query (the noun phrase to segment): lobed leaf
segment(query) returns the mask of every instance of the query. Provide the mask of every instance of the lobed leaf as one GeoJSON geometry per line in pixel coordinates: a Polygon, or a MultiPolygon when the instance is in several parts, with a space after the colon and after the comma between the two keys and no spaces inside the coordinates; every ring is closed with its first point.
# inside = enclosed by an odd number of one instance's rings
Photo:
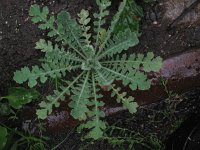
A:
{"type": "Polygon", "coordinates": [[[47,29],[52,29],[54,25],[55,20],[54,16],[52,16],[49,18],[48,19],[49,10],[47,6],[46,6],[41,9],[39,5],[35,4],[33,5],[32,5],[30,9],[29,14],[32,18],[31,20],[35,23],[40,23],[39,26],[39,28],[44,30],[47,29]]]}
{"type": "Polygon", "coordinates": [[[125,8],[127,1],[128,0],[123,0],[120,4],[117,12],[114,16],[111,22],[111,24],[108,30],[107,31],[106,37],[105,38],[103,42],[99,47],[99,50],[97,54],[98,55],[103,52],[101,51],[103,50],[110,39],[113,32],[115,28],[115,27],[119,20],[121,15],[125,8]]]}
{"type": "Polygon", "coordinates": [[[45,83],[49,77],[55,78],[56,77],[61,78],[59,77],[65,76],[66,72],[66,70],[70,70],[72,68],[69,66],[65,66],[61,68],[61,67],[56,66],[52,63],[53,64],[42,64],[42,68],[40,68],[37,66],[32,66],[32,70],[31,70],[27,67],[22,68],[14,73],[14,77],[13,78],[17,83],[21,84],[27,81],[28,81],[28,86],[32,88],[33,87],[37,85],[37,79],[41,79],[40,80],[41,83],[45,83]]]}
{"type": "Polygon", "coordinates": [[[58,40],[64,40],[64,42],[70,46],[75,50],[84,58],[85,58],[84,54],[84,50],[82,44],[81,45],[82,31],[80,25],[73,19],[71,17],[69,13],[65,11],[61,11],[58,15],[57,17],[58,25],[59,25],[58,28],[59,32],[62,36],[59,37],[58,40]],[[78,50],[81,49],[82,53],[78,50]]]}
{"type": "Polygon", "coordinates": [[[45,119],[48,115],[52,113],[53,107],[59,107],[60,105],[59,100],[64,101],[65,99],[65,95],[70,93],[70,88],[73,88],[74,84],[78,81],[85,72],[83,72],[80,74],[75,78],[74,78],[72,82],[71,81],[67,87],[65,87],[61,86],[60,89],[62,90],[54,90],[54,94],[52,95],[50,95],[46,97],[46,101],[43,101],[39,104],[40,108],[41,109],[38,109],[36,113],[40,119],[45,119]]]}
{"type": "Polygon", "coordinates": [[[112,92],[111,96],[113,97],[116,96],[117,102],[120,103],[120,102],[122,103],[124,108],[128,109],[131,114],[132,112],[132,114],[136,112],[137,110],[138,105],[137,102],[134,101],[134,97],[130,96],[129,95],[128,97],[126,92],[121,92],[121,88],[117,88],[113,87],[116,85],[112,85],[111,88],[112,88],[112,92]]]}
{"type": "Polygon", "coordinates": [[[103,50],[103,53],[98,56],[98,59],[101,59],[105,57],[105,56],[109,56],[111,57],[115,54],[123,52],[123,51],[128,49],[128,48],[136,45],[140,42],[139,41],[136,34],[131,32],[131,31],[127,29],[125,32],[120,32],[116,35],[114,35],[112,40],[110,39],[103,50]]]}
{"type": "Polygon", "coordinates": [[[79,18],[78,20],[81,25],[81,27],[83,34],[84,39],[85,37],[84,43],[88,45],[90,45],[91,41],[90,42],[91,34],[92,33],[88,33],[91,27],[90,28],[89,24],[91,20],[91,18],[89,16],[89,11],[87,10],[82,9],[80,13],[79,15],[78,13],[79,18]]]}
{"type": "Polygon", "coordinates": [[[99,46],[100,42],[100,37],[102,30],[105,30],[101,27],[105,24],[106,20],[105,22],[105,17],[109,15],[109,11],[105,10],[111,5],[111,2],[108,0],[96,0],[96,2],[99,7],[99,13],[95,13],[93,14],[94,18],[98,19],[95,21],[94,22],[94,30],[96,34],[97,35],[93,37],[96,39],[95,48],[96,51],[98,46],[99,46]]]}
{"type": "Polygon", "coordinates": [[[145,57],[144,54],[132,54],[128,56],[127,54],[119,55],[118,55],[114,58],[108,61],[102,61],[101,64],[103,64],[105,66],[112,66],[113,70],[120,68],[124,70],[125,72],[128,71],[132,71],[134,69],[138,70],[142,70],[146,72],[155,71],[155,72],[159,71],[162,65],[162,58],[158,56],[159,57],[155,57],[153,53],[149,51],[145,57]]]}
{"type": "Polygon", "coordinates": [[[88,82],[89,78],[89,71],[85,77],[84,81],[82,81],[82,84],[80,84],[81,82],[74,88],[72,90],[73,95],[71,97],[72,101],[69,103],[69,107],[72,108],[71,113],[72,116],[76,119],[82,120],[86,120],[87,117],[86,114],[89,110],[88,107],[88,105],[90,102],[89,98],[91,97],[91,92],[90,87],[88,82]]]}

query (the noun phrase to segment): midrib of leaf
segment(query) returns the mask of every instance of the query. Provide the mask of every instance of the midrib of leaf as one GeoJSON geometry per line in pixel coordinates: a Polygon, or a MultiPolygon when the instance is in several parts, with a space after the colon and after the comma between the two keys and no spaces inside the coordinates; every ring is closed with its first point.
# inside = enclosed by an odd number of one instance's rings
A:
{"type": "MultiPolygon", "coordinates": [[[[81,59],[78,59],[78,58],[69,58],[70,56],[69,57],[67,55],[63,57],[67,58],[66,60],[72,60],[72,61],[83,62],[84,60],[81,59]],[[67,57],[68,57],[68,58],[67,57]]],[[[45,61],[43,60],[43,62],[48,62],[51,63],[52,61],[45,61]]],[[[41,58],[40,60],[42,60],[41,58]]],[[[48,58],[48,57],[47,58],[48,58]]]]}
{"type": "Polygon", "coordinates": [[[71,86],[73,86],[74,83],[78,81],[81,76],[86,72],[84,70],[80,75],[76,77],[76,79],[67,86],[55,99],[52,103],[54,103],[60,99],[60,97],[61,97],[68,91],[71,86]]]}
{"type": "MultiPolygon", "coordinates": [[[[62,33],[61,35],[59,31],[58,33],[58,29],[57,31],[54,27],[50,27],[51,29],[59,35],[61,39],[65,39],[63,40],[73,49],[83,58],[86,59],[86,58],[83,54],[78,51],[78,49],[77,49],[64,38],[63,38],[62,33]]],[[[46,19],[40,16],[39,16],[43,22],[48,23],[46,19]]]]}
{"type": "Polygon", "coordinates": [[[104,78],[104,77],[100,71],[96,70],[96,71],[101,78],[107,83],[109,82],[104,78]]]}
{"type": "Polygon", "coordinates": [[[97,113],[98,111],[98,107],[97,98],[96,93],[97,95],[96,90],[96,86],[95,82],[94,73],[92,73],[92,80],[93,90],[95,105],[95,117],[96,119],[95,120],[98,125],[99,123],[99,118],[97,113]]]}
{"type": "Polygon", "coordinates": [[[136,82],[138,84],[140,83],[138,82],[137,81],[132,79],[132,78],[126,76],[120,73],[110,69],[106,67],[101,66],[103,67],[102,68],[112,73],[127,79],[133,82],[136,82]]]}
{"type": "MultiPolygon", "coordinates": [[[[100,29],[101,25],[102,17],[99,18],[98,22],[97,35],[95,46],[95,53],[97,50],[97,48],[99,41],[100,29]]],[[[101,6],[100,11],[100,15],[99,13],[100,17],[102,15],[103,10],[101,6]]]]}
{"type": "Polygon", "coordinates": [[[83,85],[80,93],[76,104],[76,108],[79,104],[80,100],[82,96],[86,85],[88,80],[90,71],[88,71],[83,85]]]}
{"type": "MultiPolygon", "coordinates": [[[[73,36],[79,46],[84,54],[85,54],[84,51],[84,50],[81,44],[75,35],[73,31],[72,29],[71,31],[71,27],[67,24],[67,26],[69,30],[73,36]]],[[[83,58],[86,59],[86,57],[81,53],[83,58]]]]}
{"type": "Polygon", "coordinates": [[[99,55],[97,59],[99,59],[99,60],[111,51],[113,51],[113,50],[121,45],[124,45],[129,43],[131,39],[128,39],[128,40],[115,44],[114,46],[110,48],[105,50],[102,54],[99,55]]]}
{"type": "Polygon", "coordinates": [[[47,75],[52,73],[59,72],[63,70],[66,70],[71,69],[69,70],[80,67],[80,65],[75,65],[77,66],[72,66],[58,69],[53,70],[42,73],[32,75],[29,77],[37,77],[43,75],[47,75]]]}
{"type": "MultiPolygon", "coordinates": [[[[62,55],[62,53],[61,51],[61,54],[58,54],[63,56],[62,57],[61,59],[65,58],[64,59],[69,61],[70,60],[78,62],[83,62],[84,60],[80,58],[79,58],[76,56],[71,56],[69,55],[71,54],[73,53],[66,54],[62,55]]],[[[46,61],[43,59],[39,59],[44,62],[47,62],[51,63],[53,61],[46,61]]],[[[47,52],[47,56],[44,56],[48,59],[49,56],[47,52]]],[[[49,57],[53,60],[51,56],[49,57]]]]}
{"type": "Polygon", "coordinates": [[[105,64],[118,63],[136,63],[147,64],[150,62],[142,61],[137,61],[129,60],[131,61],[127,60],[123,61],[124,60],[117,60],[115,61],[103,61],[100,63],[105,64]]]}
{"type": "Polygon", "coordinates": [[[98,57],[99,55],[102,51],[106,44],[110,38],[113,31],[116,25],[119,20],[122,13],[126,5],[127,1],[128,0],[123,0],[125,1],[121,2],[120,6],[122,6],[121,10],[120,8],[119,11],[115,14],[114,19],[116,19],[115,22],[114,21],[112,25],[111,23],[111,28],[107,31],[107,35],[104,41],[100,47],[98,52],[97,55],[98,57]]]}
{"type": "Polygon", "coordinates": [[[121,95],[119,93],[111,84],[111,87],[113,90],[122,101],[125,101],[124,97],[121,95]]]}

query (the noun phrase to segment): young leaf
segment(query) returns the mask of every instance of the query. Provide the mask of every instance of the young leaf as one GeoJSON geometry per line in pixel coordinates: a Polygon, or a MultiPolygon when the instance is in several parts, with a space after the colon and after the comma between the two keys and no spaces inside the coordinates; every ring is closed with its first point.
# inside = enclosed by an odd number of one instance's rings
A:
{"type": "Polygon", "coordinates": [[[96,0],[96,2],[99,7],[99,13],[94,13],[93,17],[94,16],[95,19],[96,17],[97,21],[94,21],[94,30],[96,33],[95,40],[96,38],[95,49],[96,51],[98,46],[99,46],[100,42],[100,38],[101,32],[103,29],[102,27],[105,23],[105,17],[109,15],[109,11],[107,10],[106,10],[111,4],[112,3],[108,0],[96,0]]]}
{"type": "Polygon", "coordinates": [[[79,19],[80,20],[78,20],[81,25],[82,25],[81,28],[83,32],[83,35],[85,39],[84,42],[88,45],[90,45],[91,41],[90,42],[91,34],[92,33],[88,33],[91,27],[88,25],[90,23],[91,19],[90,17],[89,19],[89,11],[82,9],[80,13],[79,15],[78,13],[79,19]]]}
{"type": "Polygon", "coordinates": [[[114,30],[116,25],[118,22],[122,13],[125,8],[127,1],[128,0],[123,0],[120,4],[117,12],[114,16],[111,22],[111,24],[108,30],[107,31],[106,37],[102,44],[99,46],[99,50],[97,54],[98,55],[100,54],[105,47],[108,41],[109,41],[114,30]]]}

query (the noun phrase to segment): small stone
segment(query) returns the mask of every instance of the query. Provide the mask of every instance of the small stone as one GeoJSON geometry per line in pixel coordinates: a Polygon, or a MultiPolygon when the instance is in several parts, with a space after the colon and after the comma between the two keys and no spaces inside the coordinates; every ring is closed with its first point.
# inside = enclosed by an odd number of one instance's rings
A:
{"type": "Polygon", "coordinates": [[[157,21],[153,21],[153,24],[156,25],[159,23],[157,21]]]}

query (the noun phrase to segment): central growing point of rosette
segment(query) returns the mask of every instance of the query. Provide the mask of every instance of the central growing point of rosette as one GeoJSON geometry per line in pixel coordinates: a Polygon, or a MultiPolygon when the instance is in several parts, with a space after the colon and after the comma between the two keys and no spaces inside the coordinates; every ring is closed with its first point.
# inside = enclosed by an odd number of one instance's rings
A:
{"type": "Polygon", "coordinates": [[[88,45],[84,47],[84,51],[87,58],[83,63],[82,61],[81,69],[84,70],[90,70],[97,69],[101,69],[101,65],[99,61],[95,56],[95,51],[92,45],[88,45]]]}

